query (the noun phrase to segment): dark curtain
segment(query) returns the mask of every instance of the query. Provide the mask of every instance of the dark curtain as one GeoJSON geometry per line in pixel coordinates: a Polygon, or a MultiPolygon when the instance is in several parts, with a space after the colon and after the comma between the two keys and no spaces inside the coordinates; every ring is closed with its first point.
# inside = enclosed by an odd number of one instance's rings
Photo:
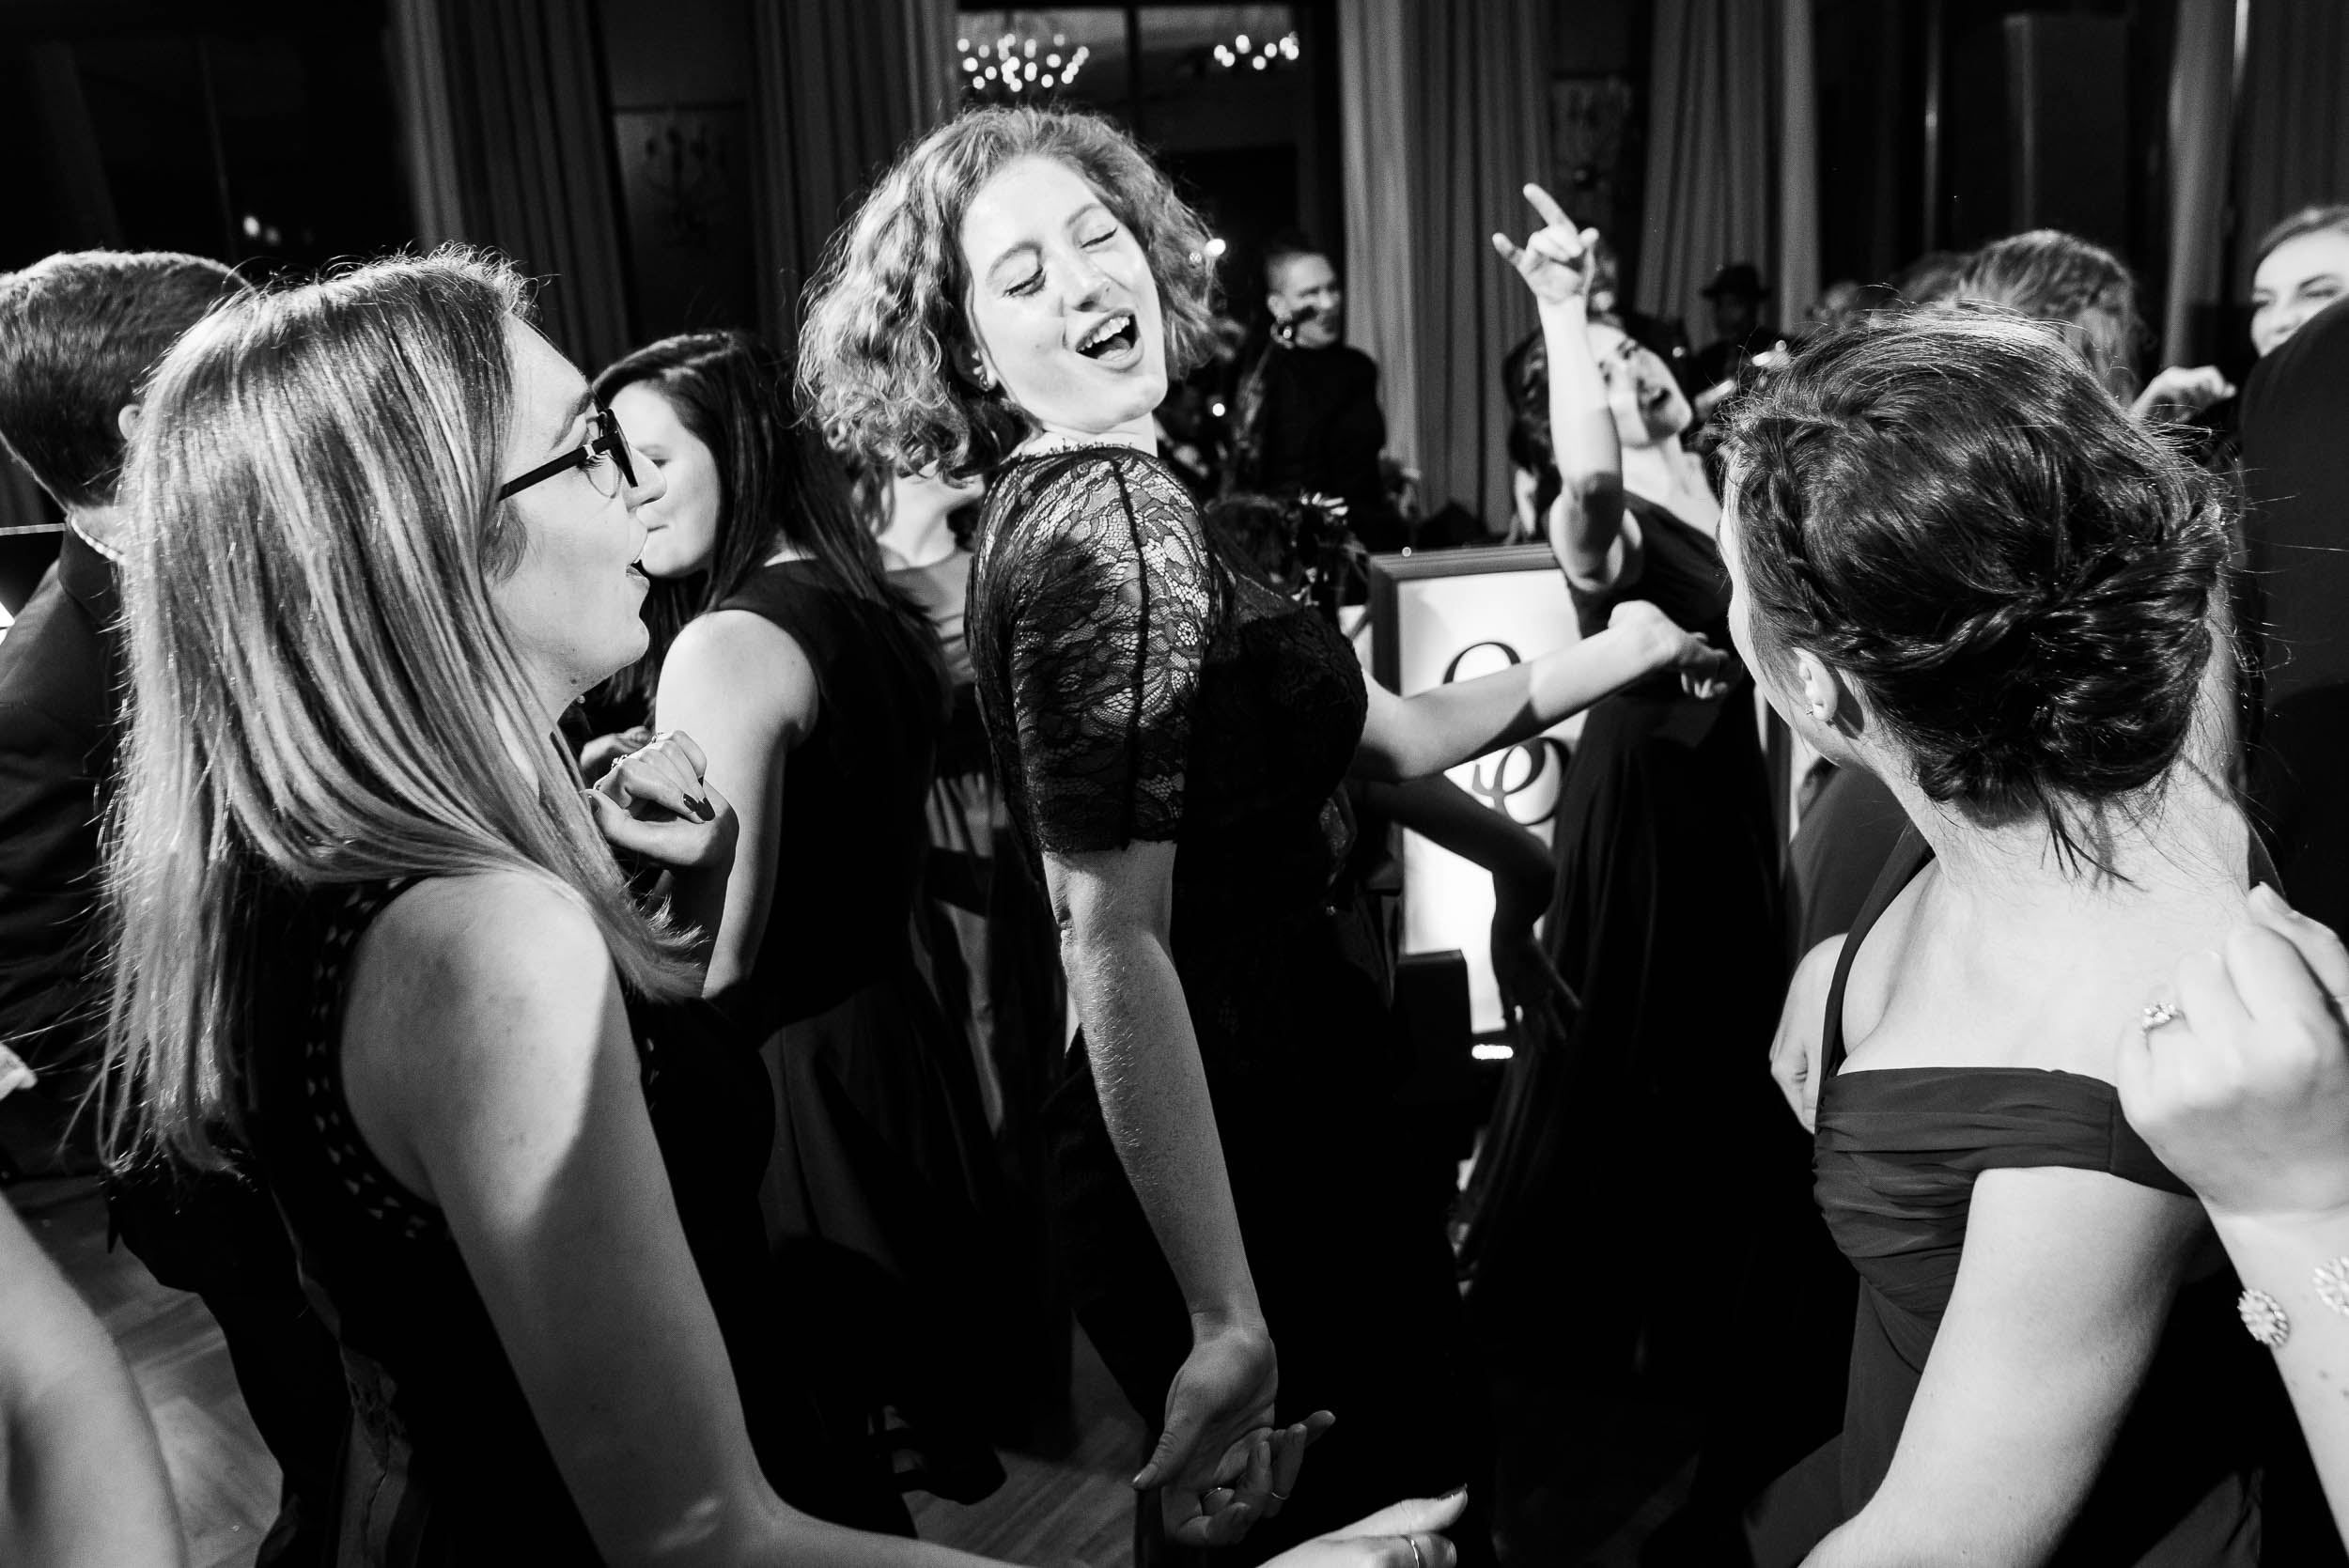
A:
{"type": "Polygon", "coordinates": [[[564,0],[395,0],[393,23],[409,159],[422,241],[456,240],[495,248],[545,285],[538,295],[539,324],[550,339],[590,371],[631,347],[619,224],[594,10],[564,0]]]}
{"type": "Polygon", "coordinates": [[[1532,219],[1519,188],[1543,175],[1548,161],[1545,114],[1548,8],[1532,0],[1464,0],[1438,7],[1390,0],[1348,0],[1340,7],[1342,111],[1347,130],[1345,152],[1352,340],[1381,362],[1392,451],[1419,467],[1426,510],[1455,501],[1498,533],[1512,515],[1500,364],[1510,348],[1535,326],[1529,294],[1489,246],[1496,228],[1522,234],[1532,219]]]}
{"type": "Polygon", "coordinates": [[[2235,298],[2247,298],[2256,241],[2268,226],[2304,205],[2349,200],[2349,7],[2337,0],[2252,0],[2239,96],[2240,113],[2235,175],[2239,241],[2235,298]]]}
{"type": "Polygon", "coordinates": [[[757,158],[755,215],[762,288],[761,314],[769,334],[780,344],[796,340],[802,293],[831,238],[868,182],[910,138],[938,123],[951,109],[954,8],[950,0],[795,0],[789,5],[753,5],[757,158]]]}
{"type": "Polygon", "coordinates": [[[1723,263],[1743,259],[1766,268],[1776,255],[1772,206],[1775,147],[1771,87],[1779,44],[1775,27],[1778,6],[1743,0],[1656,0],[1646,193],[1647,233],[1641,245],[1636,299],[1641,311],[1687,321],[1693,342],[1701,346],[1710,334],[1710,318],[1699,290],[1723,263]]]}

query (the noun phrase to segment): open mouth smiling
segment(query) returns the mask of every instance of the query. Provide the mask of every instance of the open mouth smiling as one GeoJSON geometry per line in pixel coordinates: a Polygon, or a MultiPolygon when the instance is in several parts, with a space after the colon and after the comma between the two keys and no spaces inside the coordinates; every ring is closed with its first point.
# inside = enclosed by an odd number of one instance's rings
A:
{"type": "Polygon", "coordinates": [[[1119,311],[1108,317],[1085,333],[1076,345],[1076,351],[1088,358],[1102,358],[1117,354],[1133,346],[1136,340],[1135,316],[1129,311],[1119,311]]]}

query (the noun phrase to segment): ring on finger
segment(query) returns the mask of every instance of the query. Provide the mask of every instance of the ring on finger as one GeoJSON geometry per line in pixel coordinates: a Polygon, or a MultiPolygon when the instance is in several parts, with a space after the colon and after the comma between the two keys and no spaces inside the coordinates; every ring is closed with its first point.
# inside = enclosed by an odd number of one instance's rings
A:
{"type": "Polygon", "coordinates": [[[1412,1557],[1413,1568],[1424,1568],[1424,1563],[1420,1547],[1415,1537],[1408,1534],[1401,1537],[1411,1551],[1412,1557]]]}
{"type": "Polygon", "coordinates": [[[2155,1030],[2174,1021],[2181,1016],[2181,1010],[2173,1001],[2158,1001],[2145,1006],[2140,1014],[2139,1028],[2141,1033],[2149,1034],[2155,1030]]]}

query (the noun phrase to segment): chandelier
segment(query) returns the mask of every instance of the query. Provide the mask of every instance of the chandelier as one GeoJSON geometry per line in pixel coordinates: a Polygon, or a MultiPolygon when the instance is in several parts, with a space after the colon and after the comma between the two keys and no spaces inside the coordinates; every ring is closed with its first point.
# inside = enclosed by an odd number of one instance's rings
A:
{"type": "Polygon", "coordinates": [[[1260,71],[1296,62],[1299,57],[1299,35],[1293,30],[1279,39],[1257,39],[1242,32],[1228,43],[1217,43],[1211,54],[1219,65],[1227,70],[1250,69],[1260,71]]]}
{"type": "Polygon", "coordinates": [[[956,41],[965,90],[982,97],[1014,97],[1024,92],[1039,93],[1072,85],[1091,54],[1088,47],[1081,44],[1070,50],[1066,34],[1054,32],[1049,40],[1005,32],[992,39],[959,39],[956,41]]]}

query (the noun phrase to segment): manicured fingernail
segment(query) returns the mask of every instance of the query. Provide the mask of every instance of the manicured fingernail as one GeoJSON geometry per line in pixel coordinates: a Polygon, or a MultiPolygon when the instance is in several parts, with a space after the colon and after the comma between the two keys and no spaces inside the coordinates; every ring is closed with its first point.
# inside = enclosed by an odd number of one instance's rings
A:
{"type": "Polygon", "coordinates": [[[715,811],[706,798],[695,798],[689,800],[688,804],[694,815],[703,822],[714,820],[715,811]]]}

